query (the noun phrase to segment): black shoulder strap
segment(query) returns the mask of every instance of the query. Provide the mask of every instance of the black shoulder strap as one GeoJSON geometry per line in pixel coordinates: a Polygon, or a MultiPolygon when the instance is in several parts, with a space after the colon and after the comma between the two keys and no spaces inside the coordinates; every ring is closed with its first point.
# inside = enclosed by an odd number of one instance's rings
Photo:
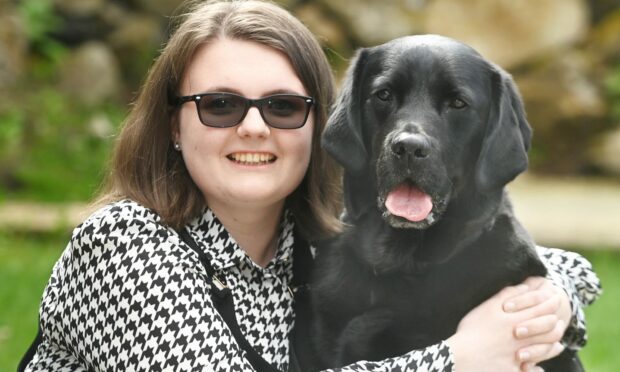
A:
{"type": "Polygon", "coordinates": [[[314,261],[308,242],[303,238],[299,232],[295,229],[294,234],[294,239],[295,245],[293,249],[293,271],[292,286],[295,288],[305,288],[307,291],[309,283],[310,283],[314,261]]]}
{"type": "Polygon", "coordinates": [[[311,301],[311,277],[314,264],[314,259],[310,249],[309,243],[296,230],[294,239],[295,245],[293,252],[293,280],[295,324],[289,337],[291,341],[291,356],[290,360],[291,364],[291,371],[316,371],[323,369],[324,365],[318,355],[313,340],[314,331],[313,326],[313,307],[311,301]]]}
{"type": "Polygon", "coordinates": [[[215,272],[203,250],[199,248],[195,241],[185,229],[181,229],[179,234],[183,241],[193,250],[198,254],[201,262],[208,274],[208,279],[211,289],[211,295],[212,301],[216,309],[229,328],[237,343],[246,352],[246,358],[257,372],[280,372],[264,359],[249,343],[242,333],[236,319],[233,298],[229,288],[225,284],[224,282],[215,276],[215,272]]]}

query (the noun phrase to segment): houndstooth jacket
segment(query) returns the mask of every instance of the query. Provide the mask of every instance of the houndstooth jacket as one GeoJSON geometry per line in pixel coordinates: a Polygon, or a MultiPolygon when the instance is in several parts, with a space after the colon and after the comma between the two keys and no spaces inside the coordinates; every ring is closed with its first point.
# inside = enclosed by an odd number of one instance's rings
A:
{"type": "MultiPolygon", "coordinates": [[[[252,369],[228,328],[212,305],[205,273],[196,254],[186,247],[174,230],[162,224],[158,215],[137,203],[126,200],[103,207],[75,229],[70,242],[55,266],[41,302],[40,317],[43,340],[27,369],[33,371],[247,371],[252,369]]],[[[210,210],[206,210],[185,227],[205,252],[217,273],[223,277],[232,291],[239,326],[249,343],[268,361],[282,371],[288,370],[289,346],[288,336],[294,322],[292,297],[287,288],[292,278],[293,221],[290,215],[286,215],[281,225],[277,253],[273,260],[264,268],[255,264],[237,244],[210,210]]],[[[582,307],[594,301],[600,293],[600,284],[588,261],[577,254],[555,249],[539,248],[539,253],[549,269],[551,278],[571,295],[574,317],[563,342],[571,348],[580,348],[586,338],[582,307]]],[[[420,350],[415,350],[401,356],[377,362],[362,361],[337,370],[342,371],[453,371],[452,353],[445,341],[420,350]]]]}

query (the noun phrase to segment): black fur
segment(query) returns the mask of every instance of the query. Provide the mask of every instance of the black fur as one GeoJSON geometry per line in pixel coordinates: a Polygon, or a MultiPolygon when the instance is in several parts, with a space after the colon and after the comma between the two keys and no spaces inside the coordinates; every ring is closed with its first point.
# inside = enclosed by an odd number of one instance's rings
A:
{"type": "MultiPolygon", "coordinates": [[[[401,38],[379,46],[360,50],[353,60],[323,138],[323,146],[344,168],[345,219],[352,227],[319,251],[312,292],[316,323],[316,345],[324,367],[337,367],[359,360],[378,360],[398,355],[439,342],[455,332],[457,324],[468,311],[507,285],[518,283],[532,275],[545,276],[546,270],[536,255],[532,240],[514,217],[504,186],[526,169],[531,133],[518,92],[510,76],[499,67],[488,62],[470,47],[445,37],[427,35],[401,38]],[[391,214],[383,205],[390,190],[403,182],[415,185],[433,198],[431,216],[422,221],[412,222],[391,214]]],[[[577,358],[545,370],[580,371],[577,358]]]]}

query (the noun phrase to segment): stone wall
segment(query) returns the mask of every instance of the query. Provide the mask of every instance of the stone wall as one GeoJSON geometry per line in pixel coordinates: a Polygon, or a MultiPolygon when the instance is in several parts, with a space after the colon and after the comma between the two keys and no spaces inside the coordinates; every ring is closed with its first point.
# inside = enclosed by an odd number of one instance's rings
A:
{"type": "MultiPolygon", "coordinates": [[[[469,44],[513,74],[523,94],[531,123],[535,129],[534,146],[531,156],[535,170],[551,173],[593,173],[620,176],[620,8],[620,1],[584,0],[389,0],[385,1],[363,0],[282,0],[282,4],[292,11],[314,31],[324,45],[335,70],[339,74],[356,48],[380,43],[399,36],[418,33],[438,33],[456,38],[469,44]]],[[[48,3],[51,16],[59,23],[46,34],[66,50],[54,81],[61,93],[69,95],[85,105],[94,105],[111,100],[123,103],[130,101],[165,38],[169,17],[180,4],[178,0],[0,0],[0,95],[19,85],[31,72],[32,33],[24,19],[23,8],[26,3],[48,3]]]]}

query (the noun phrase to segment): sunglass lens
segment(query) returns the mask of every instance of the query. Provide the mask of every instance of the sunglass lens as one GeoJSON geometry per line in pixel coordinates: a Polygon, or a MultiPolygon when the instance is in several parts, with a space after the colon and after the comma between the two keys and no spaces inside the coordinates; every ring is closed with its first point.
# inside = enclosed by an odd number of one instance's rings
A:
{"type": "Polygon", "coordinates": [[[243,98],[232,94],[215,94],[202,96],[199,104],[200,110],[200,117],[203,123],[210,126],[221,127],[228,127],[236,125],[241,119],[245,110],[245,103],[243,98]]]}
{"type": "Polygon", "coordinates": [[[276,97],[270,97],[262,108],[266,119],[270,125],[279,128],[295,128],[303,125],[304,123],[307,112],[307,103],[303,97],[289,96],[280,96],[276,97]]]}

